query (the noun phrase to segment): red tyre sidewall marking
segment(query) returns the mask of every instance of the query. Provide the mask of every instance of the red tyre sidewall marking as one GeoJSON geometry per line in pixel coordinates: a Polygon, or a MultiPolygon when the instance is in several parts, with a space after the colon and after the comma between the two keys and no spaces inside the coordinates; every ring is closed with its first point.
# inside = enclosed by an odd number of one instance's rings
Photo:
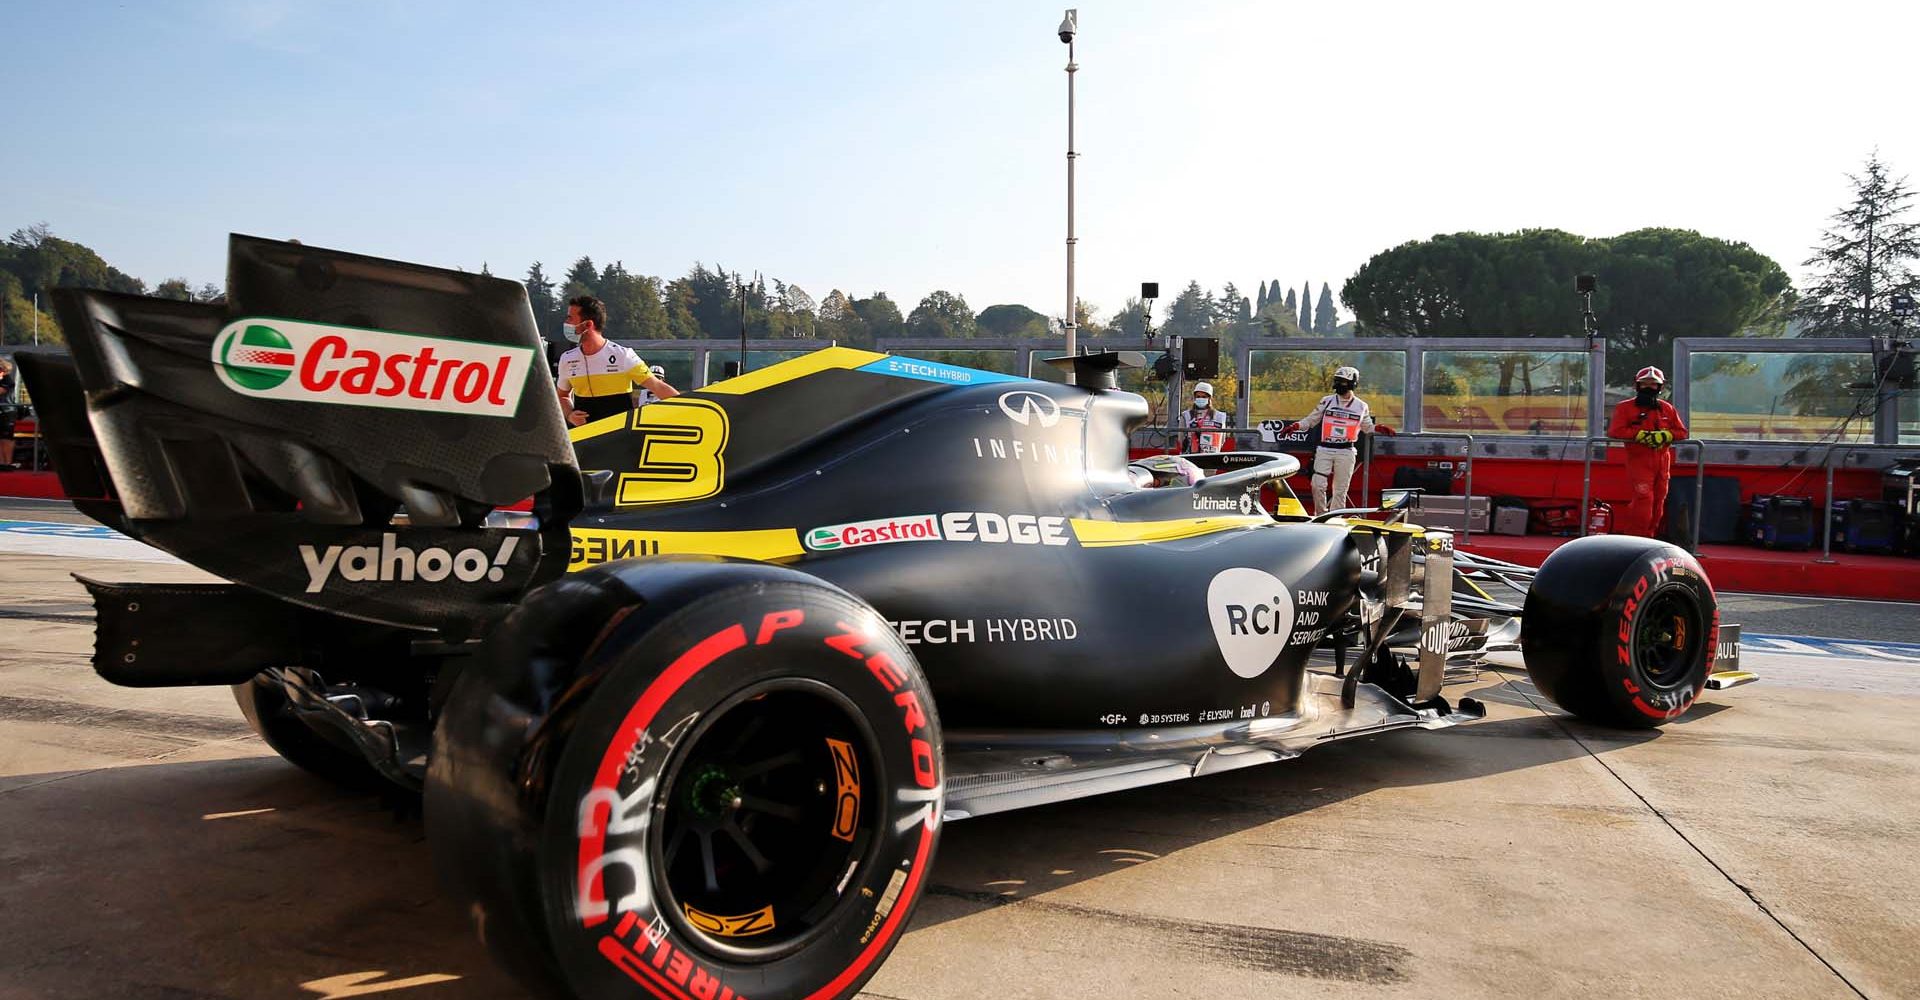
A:
{"type": "MultiPolygon", "coordinates": [[[[1720,618],[1714,591],[1702,567],[1688,553],[1676,552],[1656,558],[1652,564],[1642,571],[1622,609],[1618,634],[1618,656],[1623,667],[1631,666],[1631,641],[1633,618],[1641,603],[1668,575],[1673,567],[1683,567],[1706,588],[1708,597],[1715,605],[1707,632],[1705,648],[1708,656],[1710,673],[1712,658],[1717,655],[1720,618]]],[[[1631,696],[1631,705],[1646,716],[1658,720],[1669,720],[1684,713],[1704,689],[1704,674],[1701,683],[1680,697],[1675,707],[1668,709],[1657,708],[1641,697],[1641,689],[1628,678],[1622,678],[1623,685],[1631,696]]]]}
{"type": "Polygon", "coordinates": [[[867,948],[836,978],[811,995],[807,1000],[818,1000],[835,996],[869,966],[892,938],[909,909],[925,871],[933,842],[935,819],[931,813],[922,828],[913,863],[906,882],[888,918],[867,948]]]}
{"type": "MultiPolygon", "coordinates": [[[[621,723],[602,758],[589,792],[600,790],[616,793],[629,751],[662,707],[696,674],[719,659],[748,645],[745,626],[737,623],[703,639],[673,661],[645,690],[621,723]]],[[[847,968],[808,999],[815,1000],[836,995],[871,965],[898,930],[920,886],[932,848],[938,816],[930,811],[923,825],[908,876],[890,914],[871,942],[847,968]]],[[[605,828],[610,816],[593,815],[593,833],[580,835],[575,885],[585,876],[590,864],[604,852],[605,828]]],[[[630,978],[656,995],[681,1000],[686,996],[670,982],[651,983],[628,972],[630,978]]],[[[604,888],[597,875],[587,889],[596,899],[604,896],[604,888]]],[[[581,917],[582,926],[592,928],[606,921],[604,915],[581,917]]],[[[771,635],[764,623],[757,644],[764,644],[771,635]]],[[[637,966],[651,978],[659,979],[644,963],[637,966]]],[[[606,955],[618,967],[627,972],[625,963],[606,955]]],[[[800,624],[803,618],[796,618],[785,627],[800,624]]]]}
{"type": "MultiPolygon", "coordinates": [[[[659,710],[687,681],[716,660],[745,646],[748,640],[744,625],[735,624],[697,643],[679,657],[649,685],[622,721],[602,760],[589,791],[600,790],[616,793],[627,755],[659,710]]],[[[592,833],[580,835],[575,885],[586,876],[592,862],[604,853],[605,828],[611,816],[593,815],[592,833]]],[[[596,873],[585,888],[591,899],[604,898],[604,887],[596,873]]],[[[607,920],[603,914],[582,917],[583,926],[592,928],[607,920]]]]}

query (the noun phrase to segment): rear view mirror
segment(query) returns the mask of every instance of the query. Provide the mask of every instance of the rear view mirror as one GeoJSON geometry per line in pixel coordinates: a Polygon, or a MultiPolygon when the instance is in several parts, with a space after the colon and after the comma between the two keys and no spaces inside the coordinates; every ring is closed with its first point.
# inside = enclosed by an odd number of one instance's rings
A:
{"type": "Polygon", "coordinates": [[[1418,503],[1419,491],[1415,489],[1383,489],[1379,506],[1382,510],[1417,509],[1418,503]]]}

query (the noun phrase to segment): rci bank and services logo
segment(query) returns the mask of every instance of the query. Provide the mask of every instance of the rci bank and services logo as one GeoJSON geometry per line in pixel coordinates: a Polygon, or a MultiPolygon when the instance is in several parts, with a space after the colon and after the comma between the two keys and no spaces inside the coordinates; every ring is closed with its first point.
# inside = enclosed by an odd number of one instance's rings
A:
{"type": "Polygon", "coordinates": [[[514,416],[537,352],[531,348],[275,319],[245,318],[230,323],[213,342],[212,361],[220,380],[235,392],[261,398],[502,417],[514,416]]]}

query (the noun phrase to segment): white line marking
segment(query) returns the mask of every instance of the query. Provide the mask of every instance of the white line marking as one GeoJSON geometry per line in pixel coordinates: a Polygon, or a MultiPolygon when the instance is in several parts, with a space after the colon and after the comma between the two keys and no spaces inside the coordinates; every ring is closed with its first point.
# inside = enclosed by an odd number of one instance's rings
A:
{"type": "Polygon", "coordinates": [[[210,813],[202,816],[203,821],[209,821],[258,815],[276,811],[275,806],[256,809],[217,813],[210,813]]]}
{"type": "Polygon", "coordinates": [[[383,970],[341,975],[300,983],[301,990],[321,994],[320,1000],[336,1000],[459,980],[459,976],[443,974],[429,974],[384,982],[377,981],[388,974],[383,970]]]}
{"type": "Polygon", "coordinates": [[[170,554],[101,526],[77,524],[0,520],[0,553],[36,554],[64,557],[176,564],[183,564],[170,554]]]}
{"type": "Polygon", "coordinates": [[[1835,643],[1834,646],[1840,649],[1851,650],[1868,656],[1890,660],[1913,663],[1920,663],[1920,657],[1906,656],[1899,655],[1869,646],[1853,643],[1835,643]]]}

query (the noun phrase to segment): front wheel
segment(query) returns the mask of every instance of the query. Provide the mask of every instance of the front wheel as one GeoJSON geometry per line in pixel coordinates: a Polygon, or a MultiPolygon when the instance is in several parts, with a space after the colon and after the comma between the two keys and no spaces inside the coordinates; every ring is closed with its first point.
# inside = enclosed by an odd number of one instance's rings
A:
{"type": "MultiPolygon", "coordinates": [[[[504,933],[482,912],[482,936],[516,968],[544,968],[548,992],[579,998],[851,996],[897,943],[931,865],[941,802],[940,737],[931,696],[910,652],[878,616],[841,592],[816,582],[756,582],[706,593],[664,616],[611,626],[578,674],[588,682],[518,742],[505,726],[472,743],[465,724],[448,728],[453,760],[473,760],[477,750],[519,786],[525,823],[498,828],[460,823],[459,810],[435,812],[462,789],[429,780],[429,828],[455,856],[474,858],[472,838],[520,839],[526,850],[506,848],[519,894],[481,898],[482,907],[517,907],[531,934],[504,933]],[[543,803],[523,795],[535,780],[543,803]]],[[[488,691],[456,688],[448,713],[486,712],[488,691]]]]}
{"type": "Polygon", "coordinates": [[[1684,715],[1703,689],[1717,644],[1719,617],[1714,592],[1697,560],[1678,547],[1654,540],[1621,536],[1596,536],[1572,541],[1550,555],[1532,582],[1524,605],[1521,640],[1524,661],[1535,686],[1564,709],[1584,719],[1617,728],[1655,727],[1684,715]]]}

